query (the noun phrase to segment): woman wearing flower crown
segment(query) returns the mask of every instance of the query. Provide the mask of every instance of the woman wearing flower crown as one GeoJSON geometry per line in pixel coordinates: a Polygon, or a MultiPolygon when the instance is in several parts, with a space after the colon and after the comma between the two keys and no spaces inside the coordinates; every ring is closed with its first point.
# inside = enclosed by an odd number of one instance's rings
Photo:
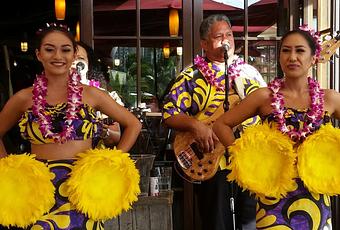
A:
{"type": "Polygon", "coordinates": [[[224,114],[216,121],[213,128],[220,140],[228,149],[231,155],[229,167],[232,171],[228,179],[235,180],[244,188],[256,194],[258,199],[256,225],[258,229],[331,229],[331,212],[329,195],[339,193],[339,188],[332,188],[327,186],[328,180],[336,183],[339,173],[338,169],[332,167],[332,158],[336,163],[338,152],[330,151],[338,149],[338,143],[334,148],[330,147],[332,139],[337,139],[339,135],[338,131],[325,125],[330,122],[330,117],[340,118],[340,94],[332,90],[321,89],[318,83],[310,75],[310,68],[317,63],[321,48],[319,34],[304,25],[297,30],[291,31],[284,35],[281,41],[279,62],[284,74],[283,79],[275,79],[265,88],[259,89],[245,98],[240,104],[224,114]],[[263,125],[248,129],[236,142],[232,132],[232,128],[246,119],[255,115],[260,115],[263,121],[263,125]],[[332,137],[329,132],[335,133],[332,137]],[[329,174],[325,173],[328,168],[329,174]]]}
{"type": "MultiPolygon", "coordinates": [[[[0,162],[1,166],[8,165],[13,167],[2,168],[0,184],[7,187],[0,196],[12,201],[11,206],[19,212],[12,215],[10,208],[6,211],[1,204],[0,213],[0,224],[9,227],[27,227],[31,225],[31,229],[103,229],[103,224],[97,221],[104,217],[116,216],[120,210],[128,209],[131,202],[135,200],[139,190],[138,186],[139,176],[132,162],[126,160],[126,152],[132,147],[140,132],[141,125],[137,118],[123,107],[117,104],[107,93],[94,87],[81,84],[79,75],[75,69],[70,68],[75,57],[76,45],[73,36],[65,27],[54,24],[47,24],[46,28],[38,32],[38,45],[36,51],[36,57],[42,64],[44,71],[37,76],[33,86],[20,91],[9,99],[0,114],[0,137],[20,120],[19,125],[22,136],[31,142],[31,153],[29,161],[35,158],[44,164],[24,172],[23,174],[29,174],[31,170],[35,176],[27,181],[27,188],[17,187],[4,179],[16,164],[22,164],[22,160],[10,160],[13,155],[8,155],[1,139],[0,143],[0,162]],[[92,147],[92,140],[101,136],[105,130],[96,115],[96,111],[102,112],[113,118],[125,128],[115,152],[100,152],[85,164],[79,165],[76,160],[96,155],[89,151],[92,147]],[[114,191],[106,191],[112,184],[100,185],[106,174],[97,174],[109,168],[113,169],[117,167],[116,173],[123,173],[128,176],[122,181],[118,174],[114,191]],[[105,193],[109,193],[106,202],[110,201],[109,195],[115,196],[116,203],[121,203],[121,207],[113,211],[108,207],[103,208],[104,213],[100,214],[100,208],[91,213],[97,203],[105,202],[94,199],[105,193]],[[52,180],[55,190],[50,191],[50,186],[46,184],[46,188],[36,184],[40,177],[38,167],[42,168],[45,164],[52,173],[47,173],[47,182],[52,180]],[[93,199],[82,200],[79,196],[72,193],[72,186],[81,188],[83,193],[91,192],[97,196],[93,199]],[[15,190],[19,192],[27,192],[27,197],[8,197],[12,194],[17,194],[15,190]],[[133,189],[125,192],[123,196],[117,193],[125,186],[130,187],[131,183],[133,189]],[[111,162],[109,166],[97,166],[99,162],[111,162]],[[77,175],[71,170],[82,167],[77,175]],[[29,204],[20,208],[18,204],[23,205],[26,199],[29,204]],[[52,200],[44,195],[48,193],[52,194],[52,200]],[[39,203],[44,199],[48,200],[49,204],[39,203]],[[75,177],[72,183],[69,179],[70,175],[75,177]],[[93,164],[92,172],[86,170],[93,164]],[[81,179],[85,179],[85,185],[80,184],[81,179]],[[73,202],[71,205],[68,199],[73,197],[73,202]],[[126,168],[118,168],[119,164],[126,168]],[[85,215],[78,210],[84,210],[85,215]],[[92,179],[86,182],[85,178],[92,179]],[[97,187],[91,183],[97,183],[97,187]]],[[[20,177],[23,167],[12,173],[20,177]]]]}

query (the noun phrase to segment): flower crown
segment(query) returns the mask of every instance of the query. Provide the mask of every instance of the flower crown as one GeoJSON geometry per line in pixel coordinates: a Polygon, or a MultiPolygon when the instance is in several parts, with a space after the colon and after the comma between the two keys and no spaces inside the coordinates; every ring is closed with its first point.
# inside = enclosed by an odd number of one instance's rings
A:
{"type": "Polygon", "coordinates": [[[47,30],[49,30],[53,29],[65,31],[69,32],[70,30],[70,29],[67,25],[59,23],[59,24],[54,22],[52,23],[47,23],[46,22],[45,27],[41,28],[38,29],[37,33],[39,34],[47,30]]]}
{"type": "Polygon", "coordinates": [[[322,41],[320,37],[320,33],[311,28],[309,28],[307,24],[304,24],[299,27],[300,31],[301,30],[309,33],[312,37],[316,46],[316,50],[315,53],[317,60],[320,58],[320,54],[322,49],[321,44],[322,46],[322,41]]]}

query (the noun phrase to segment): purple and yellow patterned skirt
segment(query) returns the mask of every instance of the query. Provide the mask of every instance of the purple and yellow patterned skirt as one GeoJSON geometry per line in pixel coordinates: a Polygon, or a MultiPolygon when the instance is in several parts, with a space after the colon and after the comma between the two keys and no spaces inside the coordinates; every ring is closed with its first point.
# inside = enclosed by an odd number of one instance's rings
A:
{"type": "Polygon", "coordinates": [[[75,160],[68,159],[66,160],[39,160],[45,163],[50,170],[54,175],[54,177],[52,181],[55,187],[55,204],[48,213],[41,217],[30,229],[33,230],[51,230],[70,229],[99,230],[104,229],[104,224],[101,222],[96,222],[88,218],[83,214],[75,210],[75,209],[70,203],[68,199],[66,191],[65,182],[69,177],[69,173],[71,172],[71,166],[75,160]]]}
{"type": "Polygon", "coordinates": [[[256,229],[277,229],[284,230],[288,229],[299,230],[308,230],[331,229],[331,214],[330,197],[322,194],[312,194],[303,186],[303,182],[299,179],[296,179],[297,185],[296,190],[289,192],[285,198],[280,199],[260,198],[257,205],[256,222],[256,229]]]}

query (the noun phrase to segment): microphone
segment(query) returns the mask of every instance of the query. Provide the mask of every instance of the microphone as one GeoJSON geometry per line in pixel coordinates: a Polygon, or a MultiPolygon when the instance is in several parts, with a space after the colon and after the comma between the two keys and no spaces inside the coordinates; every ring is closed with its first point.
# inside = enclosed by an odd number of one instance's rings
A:
{"type": "Polygon", "coordinates": [[[78,72],[80,72],[85,69],[85,64],[81,61],[80,61],[76,64],[76,68],[78,72]]]}
{"type": "Polygon", "coordinates": [[[230,48],[230,45],[228,41],[227,43],[223,43],[222,46],[223,50],[227,52],[230,48]]]}

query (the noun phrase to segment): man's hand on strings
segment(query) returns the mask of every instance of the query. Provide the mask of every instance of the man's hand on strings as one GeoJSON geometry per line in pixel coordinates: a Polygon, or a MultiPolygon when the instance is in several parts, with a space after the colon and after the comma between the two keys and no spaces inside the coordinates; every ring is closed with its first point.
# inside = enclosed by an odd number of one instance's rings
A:
{"type": "Polygon", "coordinates": [[[206,153],[214,151],[215,145],[218,141],[218,139],[210,127],[200,122],[199,121],[193,130],[193,134],[194,138],[202,152],[206,153]]]}

